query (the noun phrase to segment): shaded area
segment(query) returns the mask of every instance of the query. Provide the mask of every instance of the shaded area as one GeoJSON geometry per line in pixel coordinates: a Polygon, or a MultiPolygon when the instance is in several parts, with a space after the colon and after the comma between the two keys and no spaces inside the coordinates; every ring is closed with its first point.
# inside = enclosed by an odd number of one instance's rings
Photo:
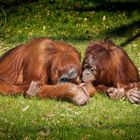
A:
{"type": "Polygon", "coordinates": [[[83,11],[102,11],[100,10],[105,11],[114,11],[118,10],[121,11],[125,11],[123,10],[130,12],[137,9],[138,10],[140,11],[140,1],[136,0],[132,1],[134,0],[122,1],[123,0],[119,1],[113,1],[101,0],[97,1],[87,0],[87,4],[89,2],[92,4],[88,6],[84,6],[84,7],[79,4],[81,3],[76,3],[75,6],[75,10],[81,11],[85,12],[83,11]],[[94,6],[95,5],[97,6],[94,6]]]}
{"type": "Polygon", "coordinates": [[[5,6],[12,6],[22,4],[22,3],[26,3],[28,5],[30,3],[38,1],[43,4],[47,6],[46,4],[56,4],[58,9],[62,9],[67,10],[73,9],[73,10],[82,12],[97,11],[95,12],[102,11],[124,11],[133,12],[131,11],[136,10],[140,11],[140,1],[138,0],[120,0],[122,1],[116,0],[93,0],[95,1],[91,0],[59,0],[60,1],[54,0],[45,0],[47,1],[41,0],[4,0],[6,1],[0,0],[0,4],[3,4],[5,6]]]}
{"type": "Polygon", "coordinates": [[[0,8],[9,8],[14,6],[15,8],[20,5],[23,4],[27,4],[28,5],[36,1],[39,1],[37,0],[0,0],[0,8]]]}
{"type": "MultiPolygon", "coordinates": [[[[121,44],[123,46],[128,45],[127,44],[136,39],[140,36],[140,20],[135,21],[131,20],[133,21],[130,24],[126,23],[126,24],[116,28],[110,29],[105,29],[105,31],[101,31],[98,36],[98,27],[97,30],[91,31],[86,25],[90,25],[92,21],[92,14],[91,14],[93,11],[93,16],[97,12],[103,11],[104,12],[110,12],[115,13],[115,11],[121,11],[121,12],[125,11],[127,17],[131,19],[132,15],[134,11],[140,12],[140,1],[138,0],[120,0],[122,1],[116,0],[77,0],[73,1],[69,0],[45,0],[47,1],[41,0],[4,0],[6,1],[0,0],[4,5],[4,9],[7,13],[7,16],[11,17],[11,13],[14,14],[15,12],[15,16],[20,16],[22,13],[25,18],[29,17],[28,16],[28,13],[35,13],[36,15],[40,12],[40,16],[42,19],[41,24],[42,22],[42,25],[38,25],[43,27],[43,21],[45,26],[45,18],[41,15],[48,13],[46,23],[49,21],[52,21],[52,23],[56,22],[56,25],[52,24],[53,28],[56,27],[56,32],[58,28],[59,32],[60,31],[55,38],[59,39],[84,40],[89,40],[101,38],[105,38],[109,36],[114,37],[112,36],[123,37],[127,37],[127,40],[121,44]],[[72,34],[75,30],[75,26],[78,22],[80,25],[81,21],[86,23],[84,24],[87,29],[79,31],[80,32],[72,34]],[[44,12],[36,11],[32,4],[29,3],[34,2],[39,5],[44,9],[44,12]],[[64,18],[60,19],[59,18],[64,11],[68,12],[68,15],[71,16],[71,20],[65,16],[64,18]],[[67,28],[61,28],[60,24],[66,25],[68,26],[69,24],[69,27],[63,26],[67,28]],[[21,13],[19,15],[16,9],[20,9],[21,13]],[[12,1],[11,5],[7,5],[8,1],[12,1]],[[48,11],[45,12],[45,11],[48,7],[48,11]],[[75,19],[73,18],[72,20],[72,16],[74,17],[75,15],[75,19]],[[76,13],[80,13],[80,17],[78,14],[76,13]],[[55,20],[56,18],[60,20],[55,20]],[[24,4],[23,8],[22,4],[24,4]],[[53,11],[55,11],[54,15],[53,11]],[[89,23],[87,22],[89,19],[89,23]],[[62,33],[64,30],[64,34],[62,33]],[[68,32],[66,31],[69,30],[68,32]]],[[[26,40],[24,39],[28,36],[23,33],[18,36],[19,41],[26,40]]],[[[7,31],[4,31],[0,33],[0,37],[2,38],[2,41],[8,38],[9,37],[5,37],[7,33],[4,33],[7,31]]],[[[49,29],[46,31],[49,32],[48,37],[54,38],[54,34],[50,33],[49,29]]],[[[38,26],[36,23],[36,19],[33,17],[34,18],[32,21],[32,17],[29,18],[31,22],[35,19],[35,23],[34,21],[33,24],[38,26]]],[[[27,27],[31,28],[31,27],[27,22],[27,27]]],[[[79,27],[83,29],[82,24],[79,27]]],[[[32,37],[33,37],[37,36],[33,34],[32,37]]],[[[13,40],[15,41],[15,39],[13,36],[13,40]]],[[[17,24],[15,21],[15,25],[17,24]]],[[[26,20],[23,22],[25,23],[26,20]]],[[[37,9],[39,9],[38,6],[37,9]]]]}
{"type": "MultiPolygon", "coordinates": [[[[128,18],[131,18],[132,14],[133,11],[136,10],[139,12],[140,12],[140,1],[138,0],[132,1],[134,0],[122,1],[110,1],[102,0],[104,1],[98,0],[100,1],[94,1],[94,2],[96,6],[93,4],[88,7],[80,7],[80,5],[75,5],[75,10],[82,12],[95,11],[109,11],[113,12],[118,11],[126,11],[127,13],[128,18]]],[[[125,42],[121,43],[121,47],[122,45],[123,47],[129,43],[140,37],[140,31],[136,32],[138,33],[133,34],[133,31],[136,30],[140,29],[140,20],[136,21],[135,21],[129,24],[123,25],[119,27],[109,30],[105,31],[105,36],[110,37],[111,35],[111,37],[115,36],[120,37],[125,36],[129,36],[125,42]]],[[[87,1],[92,3],[92,0],[89,0],[87,1]]]]}
{"type": "MultiPolygon", "coordinates": [[[[100,123],[102,122],[96,122],[96,124],[89,125],[85,123],[86,124],[82,124],[75,126],[76,125],[66,124],[52,124],[51,126],[44,122],[44,124],[34,120],[35,124],[29,121],[28,123],[29,123],[26,127],[21,125],[19,128],[16,124],[13,128],[11,125],[12,124],[5,124],[3,123],[4,128],[1,132],[2,135],[1,138],[6,139],[8,138],[13,139],[26,139],[24,138],[35,139],[37,138],[42,139],[56,139],[54,138],[61,139],[83,139],[84,136],[89,136],[86,138],[98,140],[99,139],[103,139],[107,140],[111,138],[109,137],[116,139],[116,138],[129,139],[133,136],[133,139],[138,139],[140,136],[139,131],[140,125],[136,123],[128,124],[123,123],[119,124],[112,124],[104,125],[100,123]],[[9,129],[9,125],[10,127],[10,132],[9,129]],[[129,127],[129,131],[128,129],[129,127]]],[[[51,121],[51,119],[48,120],[51,121]]]]}
{"type": "Polygon", "coordinates": [[[119,45],[123,47],[135,40],[140,37],[140,33],[136,34],[138,35],[133,36],[133,37],[128,39],[124,42],[119,45]]]}
{"type": "Polygon", "coordinates": [[[107,36],[111,36],[114,37],[112,36],[122,37],[127,35],[131,36],[129,37],[128,38],[125,42],[121,43],[121,47],[122,45],[123,47],[129,43],[140,37],[140,29],[139,31],[140,27],[140,20],[136,21],[135,21],[129,24],[124,25],[113,29],[109,31],[106,31],[105,35],[106,33],[107,36]],[[133,30],[137,30],[138,31],[134,34],[133,35],[133,30]]]}

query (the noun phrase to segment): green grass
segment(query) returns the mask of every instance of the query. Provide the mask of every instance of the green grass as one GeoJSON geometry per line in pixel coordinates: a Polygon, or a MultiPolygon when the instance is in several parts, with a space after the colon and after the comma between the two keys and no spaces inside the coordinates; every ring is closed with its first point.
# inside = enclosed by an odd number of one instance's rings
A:
{"type": "Polygon", "coordinates": [[[2,139],[46,139],[44,138],[53,139],[112,139],[140,139],[139,127],[140,129],[140,110],[139,106],[131,104],[125,101],[116,101],[114,102],[109,99],[105,97],[100,95],[96,95],[86,106],[80,107],[74,106],[73,104],[65,102],[52,100],[26,99],[22,96],[17,98],[11,97],[1,97],[0,101],[1,113],[0,121],[2,128],[1,126],[0,132],[2,139]]]}
{"type": "MultiPolygon", "coordinates": [[[[98,94],[91,98],[90,102],[86,106],[79,107],[67,102],[46,99],[42,100],[37,98],[29,99],[22,96],[16,97],[12,97],[0,96],[0,139],[18,139],[16,140],[22,139],[27,140],[33,139],[41,140],[39,139],[64,140],[96,140],[101,139],[106,140],[110,139],[119,140],[123,139],[126,140],[140,140],[140,106],[131,104],[127,101],[111,101],[108,97],[98,94]]],[[[67,0],[62,2],[62,0],[52,1],[40,0],[29,5],[25,4],[21,4],[18,6],[12,6],[9,8],[4,8],[6,13],[7,21],[4,27],[0,29],[0,54],[1,54],[21,43],[23,43],[32,38],[44,36],[56,39],[62,39],[74,45],[81,53],[83,58],[85,49],[90,41],[94,41],[106,38],[106,37],[111,36],[114,42],[119,45],[124,43],[136,35],[140,33],[140,26],[135,22],[140,21],[139,9],[127,10],[127,8],[124,10],[119,9],[114,11],[108,8],[99,10],[94,9],[103,2],[89,1],[67,0]]],[[[128,54],[137,66],[140,67],[140,39],[136,37],[136,39],[126,44],[124,47],[128,54]]]]}
{"type": "Polygon", "coordinates": [[[117,140],[124,139],[140,139],[139,127],[140,129],[140,110],[139,106],[131,104],[125,101],[112,101],[106,97],[101,95],[96,95],[87,105],[82,107],[78,107],[70,103],[59,101],[51,100],[45,99],[47,100],[33,99],[27,99],[21,96],[17,98],[11,97],[1,97],[0,102],[1,111],[0,124],[1,122],[0,136],[4,139],[46,139],[44,138],[53,139],[81,139],[119,139],[117,140]]]}

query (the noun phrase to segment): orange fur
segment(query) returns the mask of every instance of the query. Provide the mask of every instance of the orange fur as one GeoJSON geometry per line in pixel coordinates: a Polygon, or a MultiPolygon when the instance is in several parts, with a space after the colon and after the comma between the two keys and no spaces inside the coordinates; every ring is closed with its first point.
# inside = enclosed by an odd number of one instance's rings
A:
{"type": "Polygon", "coordinates": [[[10,50],[3,55],[0,59],[0,90],[1,94],[8,95],[14,95],[21,94],[21,92],[25,93],[29,88],[32,81],[36,81],[41,85],[41,89],[36,94],[36,96],[42,97],[57,98],[69,98],[71,99],[79,105],[81,105],[85,103],[89,100],[89,96],[81,89],[83,88],[71,83],[64,84],[60,84],[56,85],[60,76],[66,72],[73,67],[75,68],[78,74],[77,77],[79,76],[81,71],[80,56],[79,52],[73,47],[70,45],[64,42],[60,41],[54,41],[47,38],[38,38],[16,47],[15,48],[10,50]]]}
{"type": "MultiPolygon", "coordinates": [[[[86,75],[84,72],[86,71],[86,66],[88,66],[88,68],[87,69],[94,66],[96,69],[93,74],[95,78],[94,77],[93,85],[95,85],[97,90],[105,92],[110,96],[111,94],[112,98],[122,98],[123,96],[127,96],[132,103],[136,102],[136,103],[140,102],[140,91],[136,88],[139,88],[140,83],[139,74],[137,67],[135,65],[124,50],[120,47],[115,45],[111,40],[107,40],[103,41],[100,41],[93,43],[90,44],[85,53],[85,57],[83,63],[82,69],[83,73],[84,80],[86,81],[86,77],[84,77],[84,73],[86,75]]],[[[91,78],[88,78],[89,82],[90,81],[89,79],[91,78]]]]}

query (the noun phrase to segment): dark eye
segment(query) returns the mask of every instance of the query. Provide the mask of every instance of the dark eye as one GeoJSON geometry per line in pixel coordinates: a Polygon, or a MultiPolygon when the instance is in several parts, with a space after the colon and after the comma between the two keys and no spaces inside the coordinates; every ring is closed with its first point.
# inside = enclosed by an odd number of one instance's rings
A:
{"type": "Polygon", "coordinates": [[[91,68],[92,71],[94,71],[94,68],[91,68]]]}
{"type": "Polygon", "coordinates": [[[90,71],[95,71],[96,69],[95,65],[94,67],[93,65],[90,69],[92,70],[90,71]]]}
{"type": "Polygon", "coordinates": [[[68,79],[67,78],[64,78],[60,79],[60,82],[68,82],[68,79]]]}

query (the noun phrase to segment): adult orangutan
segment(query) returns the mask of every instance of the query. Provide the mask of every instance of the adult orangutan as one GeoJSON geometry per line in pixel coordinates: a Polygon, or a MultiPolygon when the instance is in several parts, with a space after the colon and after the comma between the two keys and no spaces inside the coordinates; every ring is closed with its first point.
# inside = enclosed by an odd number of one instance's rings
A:
{"type": "Polygon", "coordinates": [[[85,57],[83,61],[82,70],[82,79],[84,82],[88,81],[92,81],[93,85],[95,86],[97,90],[107,93],[108,96],[113,99],[120,99],[125,97],[129,99],[131,103],[139,103],[140,101],[140,82],[139,73],[137,68],[127,54],[122,48],[117,46],[109,39],[108,39],[104,41],[100,41],[93,43],[90,44],[85,53],[85,57]]]}
{"type": "Polygon", "coordinates": [[[42,97],[55,98],[69,99],[73,102],[78,105],[82,105],[86,103],[89,99],[89,95],[92,90],[91,85],[81,86],[76,85],[77,79],[80,74],[81,70],[80,59],[80,55],[78,51],[70,45],[66,43],[59,41],[54,41],[47,38],[37,38],[29,42],[14,48],[5,53],[0,59],[0,92],[5,95],[19,95],[22,91],[25,95],[42,97]]]}

